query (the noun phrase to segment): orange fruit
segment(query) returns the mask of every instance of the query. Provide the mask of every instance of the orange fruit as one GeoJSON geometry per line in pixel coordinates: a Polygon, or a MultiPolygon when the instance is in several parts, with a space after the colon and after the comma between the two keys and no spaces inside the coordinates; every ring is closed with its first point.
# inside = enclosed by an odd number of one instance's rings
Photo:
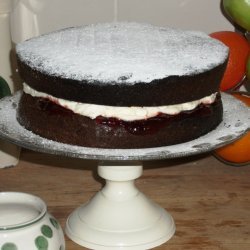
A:
{"type": "MultiPolygon", "coordinates": [[[[232,143],[221,148],[215,150],[215,156],[227,163],[235,165],[239,165],[246,164],[250,163],[250,131],[248,131],[244,136],[232,143]]],[[[248,106],[250,107],[250,93],[244,92],[236,92],[231,94],[238,99],[242,101],[248,106]]]]}
{"type": "Polygon", "coordinates": [[[220,41],[229,47],[229,58],[225,73],[222,80],[220,85],[220,89],[221,91],[225,91],[233,88],[239,84],[242,80],[245,75],[246,71],[246,64],[249,52],[250,47],[248,42],[243,35],[240,34],[235,32],[229,31],[218,31],[220,32],[215,32],[210,34],[211,37],[216,39],[220,41]]]}
{"type": "Polygon", "coordinates": [[[247,79],[250,80],[250,55],[249,55],[247,63],[247,65],[246,68],[247,66],[246,71],[247,79]]]}

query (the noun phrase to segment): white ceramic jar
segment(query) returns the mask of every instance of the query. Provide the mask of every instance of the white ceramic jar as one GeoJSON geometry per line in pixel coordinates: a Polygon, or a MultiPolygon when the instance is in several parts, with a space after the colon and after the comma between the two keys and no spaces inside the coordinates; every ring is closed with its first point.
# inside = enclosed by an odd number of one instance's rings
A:
{"type": "Polygon", "coordinates": [[[65,250],[65,244],[63,232],[60,225],[54,217],[47,212],[47,207],[43,200],[36,196],[30,194],[14,192],[2,192],[0,195],[0,250],[65,250]]]}

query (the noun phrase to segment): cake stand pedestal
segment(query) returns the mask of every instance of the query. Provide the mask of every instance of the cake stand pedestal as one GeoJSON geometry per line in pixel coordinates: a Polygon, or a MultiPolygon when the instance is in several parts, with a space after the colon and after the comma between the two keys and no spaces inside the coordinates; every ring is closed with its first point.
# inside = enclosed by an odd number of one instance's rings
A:
{"type": "Polygon", "coordinates": [[[138,162],[131,163],[125,162],[103,162],[98,167],[98,174],[107,181],[103,189],[96,194],[88,203],[80,207],[73,212],[67,220],[66,229],[66,233],[72,240],[80,245],[93,249],[131,249],[135,250],[144,249],[151,249],[156,246],[160,245],[168,240],[174,235],[175,229],[174,221],[169,213],[149,199],[136,188],[134,184],[134,180],[142,175],[142,165],[138,162]]]}
{"type": "Polygon", "coordinates": [[[98,171],[99,175],[106,180],[106,185],[88,202],[75,210],[69,217],[66,224],[66,233],[72,240],[81,245],[93,249],[130,249],[135,250],[139,249],[143,250],[155,247],[169,240],[173,235],[175,231],[175,225],[171,215],[152,201],[151,201],[136,188],[133,181],[142,174],[142,165],[140,161],[146,160],[167,159],[192,155],[208,152],[217,148],[225,145],[235,140],[246,133],[250,127],[250,110],[242,103],[234,98],[224,94],[222,96],[224,111],[224,115],[222,123],[214,130],[207,134],[195,140],[186,143],[170,146],[154,148],[138,149],[109,149],[91,148],[68,145],[49,140],[36,135],[22,127],[16,120],[16,113],[21,93],[18,93],[14,96],[5,98],[0,101],[0,137],[18,145],[35,151],[79,158],[100,160],[98,171]]]}

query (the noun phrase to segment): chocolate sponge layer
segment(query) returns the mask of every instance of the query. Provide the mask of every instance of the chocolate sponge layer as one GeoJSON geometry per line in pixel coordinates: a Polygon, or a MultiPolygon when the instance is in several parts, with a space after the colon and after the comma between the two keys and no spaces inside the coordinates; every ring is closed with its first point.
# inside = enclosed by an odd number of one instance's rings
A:
{"type": "Polygon", "coordinates": [[[150,129],[145,132],[139,133],[133,133],[134,130],[126,126],[132,125],[119,123],[111,126],[101,118],[93,120],[87,117],[76,114],[43,98],[36,98],[23,93],[19,106],[17,118],[21,125],[39,135],[52,140],[69,144],[89,147],[110,148],[144,148],[170,145],[185,142],[196,138],[212,130],[221,122],[223,113],[221,100],[219,96],[214,104],[210,105],[204,105],[197,108],[194,111],[179,115],[179,117],[169,117],[169,123],[167,119],[161,123],[161,119],[152,122],[144,121],[140,125],[150,129]]]}
{"type": "Polygon", "coordinates": [[[104,84],[96,82],[80,81],[58,77],[35,70],[25,63],[18,59],[18,65],[21,76],[27,84],[36,90],[50,94],[56,97],[78,102],[114,106],[156,106],[178,104],[200,99],[218,91],[220,82],[223,76],[227,62],[205,72],[193,75],[179,76],[171,76],[163,79],[155,80],[149,83],[142,82],[131,84],[116,83],[112,82],[104,84]]]}

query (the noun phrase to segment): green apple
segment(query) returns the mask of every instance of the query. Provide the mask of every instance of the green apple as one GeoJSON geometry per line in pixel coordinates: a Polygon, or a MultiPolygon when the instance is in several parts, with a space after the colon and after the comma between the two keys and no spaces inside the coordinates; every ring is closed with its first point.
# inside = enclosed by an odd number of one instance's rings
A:
{"type": "Polygon", "coordinates": [[[6,81],[0,76],[0,100],[3,96],[4,97],[8,95],[11,95],[11,91],[6,81]]]}
{"type": "Polygon", "coordinates": [[[248,58],[247,64],[246,68],[247,66],[246,70],[246,74],[249,81],[250,81],[250,55],[248,58]]]}
{"type": "Polygon", "coordinates": [[[250,0],[223,0],[223,6],[226,12],[233,20],[236,23],[248,31],[250,31],[250,0]]]}

